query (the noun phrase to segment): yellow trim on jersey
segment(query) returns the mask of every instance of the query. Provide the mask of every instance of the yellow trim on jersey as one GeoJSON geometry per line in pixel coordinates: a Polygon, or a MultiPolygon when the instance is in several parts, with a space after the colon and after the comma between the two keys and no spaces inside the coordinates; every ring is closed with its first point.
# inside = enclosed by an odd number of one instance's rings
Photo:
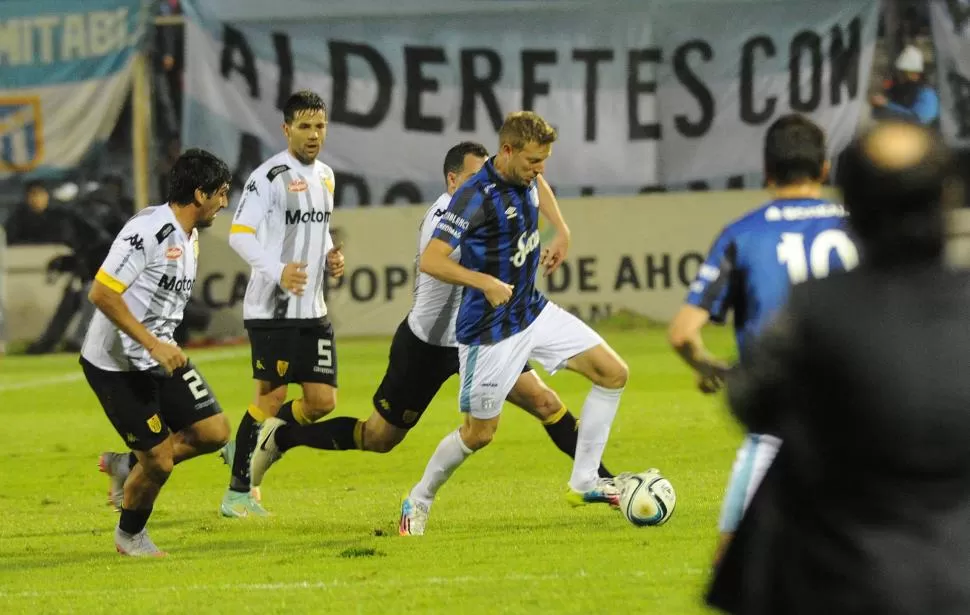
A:
{"type": "Polygon", "coordinates": [[[120,294],[126,290],[127,286],[122,282],[112,276],[102,269],[99,269],[96,275],[95,279],[112,290],[120,294]]]}
{"type": "Polygon", "coordinates": [[[230,233],[243,233],[256,234],[256,229],[249,227],[245,225],[237,224],[233,224],[230,229],[230,233]]]}

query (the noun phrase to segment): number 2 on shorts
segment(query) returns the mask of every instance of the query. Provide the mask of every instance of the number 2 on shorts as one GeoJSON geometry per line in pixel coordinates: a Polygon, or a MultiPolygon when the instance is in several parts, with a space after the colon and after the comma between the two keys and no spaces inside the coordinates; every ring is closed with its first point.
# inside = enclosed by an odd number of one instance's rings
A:
{"type": "Polygon", "coordinates": [[[196,400],[204,399],[209,393],[199,373],[194,369],[192,369],[183,374],[183,380],[185,380],[188,385],[190,391],[196,400]]]}

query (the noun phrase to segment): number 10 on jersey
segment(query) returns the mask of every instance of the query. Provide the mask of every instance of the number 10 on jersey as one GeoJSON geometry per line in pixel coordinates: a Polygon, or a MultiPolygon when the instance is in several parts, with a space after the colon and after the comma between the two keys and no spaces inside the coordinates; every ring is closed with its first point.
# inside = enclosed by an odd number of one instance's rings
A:
{"type": "Polygon", "coordinates": [[[782,233],[780,242],[777,246],[778,263],[786,265],[790,282],[796,284],[806,281],[810,277],[817,279],[827,277],[830,272],[830,259],[832,251],[835,251],[845,270],[852,270],[858,263],[858,252],[855,245],[843,230],[831,229],[819,233],[811,242],[810,246],[806,246],[805,237],[802,233],[782,233]]]}

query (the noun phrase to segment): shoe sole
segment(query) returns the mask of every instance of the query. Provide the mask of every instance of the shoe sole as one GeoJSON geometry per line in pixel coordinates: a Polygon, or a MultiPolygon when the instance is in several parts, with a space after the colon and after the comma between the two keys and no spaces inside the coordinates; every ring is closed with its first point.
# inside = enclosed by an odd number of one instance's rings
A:
{"type": "Polygon", "coordinates": [[[246,518],[248,515],[248,511],[244,511],[242,514],[238,514],[234,511],[228,510],[228,514],[225,508],[220,507],[220,514],[225,518],[231,518],[235,519],[242,518],[246,518]]]}
{"type": "MultiPolygon", "coordinates": [[[[134,556],[127,552],[119,545],[115,544],[116,550],[120,555],[128,557],[146,557],[144,556],[134,556]]],[[[157,551],[148,557],[166,557],[168,553],[160,551],[157,551]]]]}

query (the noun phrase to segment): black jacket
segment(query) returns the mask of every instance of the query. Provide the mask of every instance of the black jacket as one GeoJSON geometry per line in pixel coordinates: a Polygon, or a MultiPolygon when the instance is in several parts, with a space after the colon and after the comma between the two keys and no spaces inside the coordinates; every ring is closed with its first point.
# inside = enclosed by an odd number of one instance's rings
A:
{"type": "Polygon", "coordinates": [[[970,273],[948,272],[935,265],[890,272],[864,269],[794,287],[786,313],[753,344],[752,351],[728,378],[729,397],[734,413],[752,431],[778,434],[784,442],[747,512],[710,588],[708,603],[735,614],[805,614],[952,615],[970,613],[970,273]]]}

